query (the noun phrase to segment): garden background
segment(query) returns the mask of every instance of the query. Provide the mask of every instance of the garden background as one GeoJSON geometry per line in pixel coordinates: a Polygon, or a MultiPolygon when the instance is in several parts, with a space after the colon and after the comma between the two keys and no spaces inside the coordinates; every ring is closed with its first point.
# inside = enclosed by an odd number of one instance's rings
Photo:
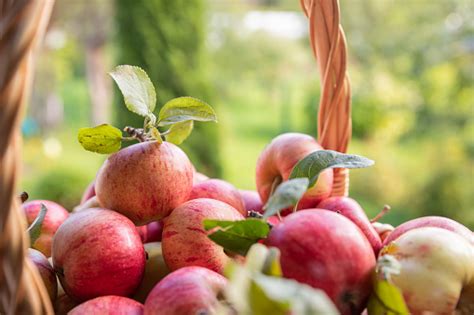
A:
{"type": "MultiPolygon", "coordinates": [[[[317,69],[308,41],[307,22],[296,0],[140,0],[58,0],[37,65],[33,94],[23,125],[24,144],[22,189],[28,191],[31,197],[58,201],[70,209],[77,204],[84,189],[93,178],[105,157],[83,150],[77,140],[77,129],[107,122],[122,128],[127,125],[140,126],[139,119],[127,113],[120,94],[107,73],[119,64],[139,65],[148,72],[157,90],[159,106],[174,97],[188,95],[204,99],[217,110],[219,124],[197,124],[196,130],[183,146],[198,170],[213,177],[221,177],[242,189],[255,189],[255,164],[260,152],[271,139],[280,133],[294,131],[316,135],[316,113],[320,93],[317,69]]],[[[371,218],[388,203],[393,210],[381,220],[394,224],[423,215],[445,215],[474,228],[474,3],[470,0],[341,0],[342,23],[347,37],[350,61],[349,72],[352,86],[353,136],[349,151],[375,159],[376,165],[369,169],[351,171],[350,194],[362,204],[371,218]]]]}

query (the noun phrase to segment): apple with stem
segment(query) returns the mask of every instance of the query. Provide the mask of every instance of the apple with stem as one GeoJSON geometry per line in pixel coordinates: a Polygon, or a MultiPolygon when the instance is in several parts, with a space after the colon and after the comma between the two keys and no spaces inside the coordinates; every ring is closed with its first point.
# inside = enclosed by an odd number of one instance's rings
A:
{"type": "Polygon", "coordinates": [[[52,239],[60,225],[68,218],[69,212],[60,205],[54,202],[46,200],[33,200],[23,204],[22,208],[27,219],[28,225],[31,225],[37,217],[41,209],[42,203],[48,209],[42,223],[40,235],[38,239],[32,244],[32,247],[42,252],[47,257],[51,257],[51,251],[52,239]]]}
{"type": "MultiPolygon", "coordinates": [[[[263,151],[258,158],[256,170],[256,182],[257,190],[264,204],[267,202],[270,196],[281,182],[288,180],[294,166],[302,159],[312,152],[323,149],[314,138],[308,135],[297,133],[285,133],[274,138],[268,146],[263,151]]],[[[333,178],[333,172],[331,168],[321,173],[315,185],[307,191],[298,203],[297,209],[308,209],[314,207],[320,202],[329,196],[332,190],[333,178]]]]}
{"type": "Polygon", "coordinates": [[[458,234],[474,245],[474,237],[472,233],[468,228],[454,220],[445,217],[437,216],[427,216],[414,219],[406,222],[398,226],[388,235],[384,241],[384,245],[388,244],[396,239],[405,233],[411,230],[424,227],[436,227],[445,229],[453,232],[458,234]]]}
{"type": "Polygon", "coordinates": [[[365,212],[358,202],[351,198],[342,196],[334,196],[336,197],[331,197],[324,200],[318,204],[318,208],[325,209],[336,212],[346,217],[356,224],[364,234],[373,248],[375,254],[377,255],[380,250],[382,246],[382,243],[379,235],[372,225],[365,212]]]}
{"type": "Polygon", "coordinates": [[[273,227],[266,241],[267,246],[279,248],[281,255],[280,259],[283,276],[309,285],[315,288],[322,289],[334,303],[343,315],[360,314],[365,307],[372,288],[371,283],[371,277],[376,261],[372,247],[363,233],[353,222],[343,216],[328,210],[320,209],[311,209],[293,213],[287,216],[278,224],[273,227]]]}
{"type": "Polygon", "coordinates": [[[52,302],[54,302],[57,296],[58,292],[58,288],[56,275],[53,268],[48,260],[44,254],[37,250],[30,248],[28,250],[28,257],[33,263],[36,267],[47,290],[49,296],[52,302]]]}
{"type": "Polygon", "coordinates": [[[145,264],[145,252],[140,238],[133,223],[126,217],[116,212],[105,209],[87,209],[73,214],[60,226],[54,238],[53,245],[53,266],[65,292],[77,301],[82,301],[104,295],[116,295],[127,296],[133,293],[140,283],[144,272],[145,264]]]}
{"type": "Polygon", "coordinates": [[[193,184],[193,166],[184,152],[174,144],[166,142],[160,143],[156,141],[146,141],[125,148],[111,155],[104,163],[97,176],[95,188],[98,199],[102,207],[114,210],[128,217],[137,225],[143,225],[153,221],[157,221],[170,214],[172,210],[188,199],[193,184]]]}
{"type": "Polygon", "coordinates": [[[107,296],[102,296],[92,299],[81,304],[72,309],[67,315],[88,315],[92,314],[109,315],[143,315],[144,306],[140,303],[131,299],[126,297],[109,295],[107,296]]]}
{"type": "Polygon", "coordinates": [[[215,272],[206,268],[194,266],[192,267],[185,267],[175,271],[167,276],[155,286],[146,299],[144,310],[145,315],[159,314],[164,315],[212,314],[216,313],[218,302],[218,297],[220,293],[227,284],[227,279],[215,272]]]}
{"type": "Polygon", "coordinates": [[[419,227],[405,232],[382,249],[380,256],[392,255],[397,259],[401,266],[399,274],[391,274],[391,280],[401,291],[408,308],[413,315],[432,314],[474,314],[474,245],[460,235],[444,228],[434,227],[419,227]]]}
{"type": "Polygon", "coordinates": [[[233,185],[223,180],[217,179],[209,179],[193,185],[189,198],[191,200],[201,198],[208,198],[222,201],[230,205],[240,212],[243,216],[247,216],[247,213],[244,202],[240,193],[233,185]]]}
{"type": "Polygon", "coordinates": [[[223,272],[224,267],[230,258],[226,254],[223,248],[209,239],[203,225],[204,219],[226,220],[235,221],[244,219],[241,213],[231,206],[221,201],[205,198],[201,198],[188,201],[173,210],[170,216],[166,217],[164,221],[162,240],[162,245],[163,253],[166,263],[171,270],[175,270],[187,266],[199,266],[208,268],[219,273],[223,272]]]}

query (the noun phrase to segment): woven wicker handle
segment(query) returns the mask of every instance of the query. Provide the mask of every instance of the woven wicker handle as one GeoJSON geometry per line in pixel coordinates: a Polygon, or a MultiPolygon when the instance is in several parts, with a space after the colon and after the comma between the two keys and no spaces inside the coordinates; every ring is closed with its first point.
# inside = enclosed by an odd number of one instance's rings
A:
{"type": "Polygon", "coordinates": [[[20,123],[24,105],[28,97],[32,75],[33,57],[32,51],[38,39],[42,37],[50,16],[54,0],[0,0],[0,229],[0,314],[53,314],[51,303],[43,283],[36,269],[29,260],[25,259],[26,251],[29,246],[29,240],[26,234],[26,221],[20,209],[19,200],[16,194],[17,184],[21,162],[21,144],[20,123]]]}
{"type": "MultiPolygon", "coordinates": [[[[318,63],[321,82],[321,94],[318,118],[318,141],[324,148],[346,153],[352,133],[351,114],[351,97],[350,84],[347,73],[347,53],[345,37],[340,23],[339,0],[300,0],[303,11],[309,19],[310,40],[313,52],[318,63]]],[[[335,169],[332,196],[347,196],[349,187],[349,171],[345,169],[335,169]]]]}

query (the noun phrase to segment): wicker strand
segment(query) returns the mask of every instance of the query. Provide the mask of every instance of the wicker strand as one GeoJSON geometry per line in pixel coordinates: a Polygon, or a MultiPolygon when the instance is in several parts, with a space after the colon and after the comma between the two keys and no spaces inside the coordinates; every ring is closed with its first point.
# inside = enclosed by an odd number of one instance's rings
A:
{"type": "MultiPolygon", "coordinates": [[[[347,73],[347,55],[346,42],[343,30],[340,24],[339,0],[299,0],[305,14],[309,19],[309,27],[311,46],[315,57],[318,63],[321,82],[321,94],[318,118],[318,141],[324,148],[346,153],[352,133],[351,112],[351,95],[350,84],[347,73]]],[[[349,187],[349,171],[345,169],[335,169],[332,196],[347,196],[349,187]]]]}
{"type": "Polygon", "coordinates": [[[18,180],[21,160],[21,146],[20,123],[23,106],[26,102],[29,94],[33,64],[33,57],[32,50],[45,31],[52,10],[53,0],[0,0],[0,206],[0,226],[1,230],[0,249],[0,314],[53,314],[52,306],[43,283],[37,271],[29,260],[25,259],[29,241],[26,231],[26,221],[20,209],[19,201],[16,195],[16,185],[18,180]]]}

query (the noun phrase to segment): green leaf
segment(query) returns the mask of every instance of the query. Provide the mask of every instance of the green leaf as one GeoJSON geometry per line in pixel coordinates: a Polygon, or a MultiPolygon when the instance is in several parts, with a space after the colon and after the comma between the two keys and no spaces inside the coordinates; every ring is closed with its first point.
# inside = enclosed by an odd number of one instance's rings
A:
{"type": "Polygon", "coordinates": [[[264,220],[249,218],[245,220],[234,221],[204,220],[204,227],[207,231],[216,229],[207,236],[228,251],[245,256],[251,246],[267,236],[269,232],[269,226],[264,220]]]}
{"type": "Polygon", "coordinates": [[[121,148],[122,133],[119,129],[107,124],[103,124],[98,126],[90,128],[83,128],[79,129],[78,135],[78,139],[83,148],[89,151],[104,154],[108,154],[113,153],[117,151],[121,148]]]}
{"type": "Polygon", "coordinates": [[[309,181],[307,178],[294,178],[296,179],[291,179],[279,185],[264,207],[265,211],[263,217],[267,218],[286,208],[294,206],[301,198],[307,190],[309,181]]]}
{"type": "Polygon", "coordinates": [[[321,172],[326,169],[331,168],[365,168],[373,165],[374,161],[359,155],[344,154],[336,151],[328,150],[319,150],[311,153],[301,160],[295,165],[289,178],[291,179],[296,178],[302,178],[306,177],[310,180],[309,187],[314,186],[321,172]]]}
{"type": "MultiPolygon", "coordinates": [[[[300,283],[294,280],[257,274],[253,276],[253,283],[261,289],[259,290],[253,290],[251,303],[253,302],[258,304],[271,303],[270,305],[266,305],[252,306],[252,308],[263,309],[267,310],[272,304],[279,309],[283,309],[287,304],[291,310],[291,314],[298,315],[323,315],[339,314],[337,309],[325,293],[324,291],[313,288],[305,284],[300,283]],[[264,292],[265,296],[259,294],[259,292],[264,292]]],[[[261,313],[261,315],[265,315],[270,313],[261,313]]],[[[283,314],[289,314],[287,312],[283,314]]]]}
{"type": "Polygon", "coordinates": [[[30,238],[30,244],[34,244],[41,234],[42,225],[47,212],[47,207],[43,204],[41,204],[41,208],[37,216],[27,230],[29,234],[30,238]]]}
{"type": "Polygon", "coordinates": [[[152,126],[150,129],[150,133],[151,137],[157,141],[157,142],[162,143],[163,141],[162,137],[159,131],[156,127],[152,126]]]}
{"type": "Polygon", "coordinates": [[[217,117],[212,107],[206,103],[198,99],[191,97],[179,97],[169,101],[161,108],[158,119],[159,123],[159,126],[163,126],[180,122],[192,120],[199,121],[217,121],[217,117]]]}
{"type": "Polygon", "coordinates": [[[253,315],[266,315],[270,314],[275,315],[280,315],[293,314],[291,311],[291,304],[286,300],[275,300],[269,297],[265,291],[256,282],[251,280],[249,290],[249,302],[251,310],[253,315]]]}
{"type": "Polygon", "coordinates": [[[127,65],[116,66],[115,70],[109,73],[117,84],[124,98],[125,104],[128,109],[129,110],[141,116],[145,117],[154,111],[156,104],[156,94],[155,89],[150,79],[145,71],[139,67],[127,65]]]}
{"type": "Polygon", "coordinates": [[[268,248],[268,247],[262,244],[257,243],[251,246],[246,256],[246,260],[245,265],[247,270],[254,272],[260,272],[267,275],[280,277],[282,274],[281,267],[279,261],[280,256],[280,252],[278,248],[272,247],[268,248]]]}
{"type": "Polygon", "coordinates": [[[193,128],[194,122],[191,120],[187,121],[185,121],[174,124],[173,124],[169,130],[169,132],[166,136],[166,141],[170,142],[177,145],[181,144],[191,133],[193,128]]]}
{"type": "Polygon", "coordinates": [[[394,285],[391,281],[391,274],[399,274],[401,267],[399,263],[393,255],[384,255],[378,258],[375,275],[373,277],[373,290],[368,303],[367,309],[369,315],[409,315],[409,311],[406,305],[402,294],[399,288],[394,285]]]}

